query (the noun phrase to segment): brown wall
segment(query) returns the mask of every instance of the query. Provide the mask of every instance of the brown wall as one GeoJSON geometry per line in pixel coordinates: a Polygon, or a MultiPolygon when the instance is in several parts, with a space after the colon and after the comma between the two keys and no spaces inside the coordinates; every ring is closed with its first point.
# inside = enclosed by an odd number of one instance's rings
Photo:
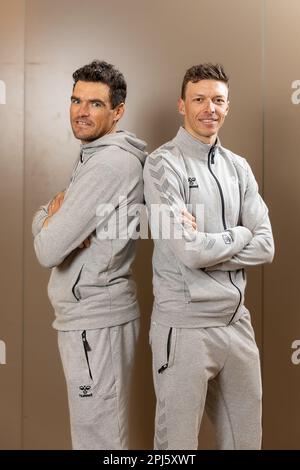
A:
{"type": "MultiPolygon", "coordinates": [[[[251,312],[262,357],[264,384],[264,443],[267,448],[297,448],[300,437],[296,416],[299,381],[296,367],[291,360],[291,344],[297,337],[297,273],[295,269],[297,257],[297,222],[287,217],[296,211],[298,170],[296,127],[300,107],[291,102],[291,82],[300,78],[297,66],[297,19],[300,13],[299,0],[289,0],[289,9],[283,0],[185,0],[113,0],[109,1],[88,0],[84,3],[78,0],[10,0],[2,9],[0,20],[0,78],[6,85],[6,104],[0,104],[1,129],[3,133],[0,141],[1,195],[1,254],[0,285],[1,293],[0,340],[6,347],[6,364],[0,364],[1,382],[7,386],[0,386],[0,448],[51,449],[70,448],[66,391],[56,344],[56,334],[50,326],[54,316],[45,291],[49,273],[38,265],[32,248],[31,221],[35,209],[66,185],[78,148],[68,123],[68,110],[73,70],[96,57],[117,64],[127,78],[129,89],[126,114],[121,125],[147,141],[150,151],[174,135],[180,122],[176,107],[182,77],[187,66],[204,61],[223,62],[231,77],[231,111],[221,135],[223,145],[248,158],[269,205],[277,244],[277,259],[271,267],[254,269],[249,273],[247,304],[251,312]]],[[[151,375],[151,362],[147,333],[152,302],[151,281],[151,240],[140,242],[135,270],[142,314],[142,333],[138,348],[132,408],[131,447],[152,449],[154,398],[151,375]]],[[[214,442],[212,428],[205,422],[200,441],[201,448],[211,448],[214,442]]]]}
{"type": "Polygon", "coordinates": [[[24,99],[24,1],[12,0],[1,5],[0,26],[0,78],[2,82],[0,104],[0,115],[1,128],[0,149],[0,173],[1,177],[0,192],[0,212],[1,216],[0,247],[1,258],[0,279],[1,302],[0,313],[0,341],[2,342],[0,364],[0,447],[5,449],[20,448],[22,441],[22,400],[23,396],[22,383],[23,361],[22,353],[23,337],[23,257],[24,253],[23,244],[23,199],[24,195],[23,178],[24,161],[23,156],[23,146],[24,130],[23,121],[24,99]]]}
{"type": "Polygon", "coordinates": [[[265,268],[264,285],[264,333],[263,337],[264,353],[264,387],[265,447],[273,449],[280,448],[293,449],[300,449],[299,408],[300,384],[299,365],[292,362],[292,343],[300,338],[299,296],[299,279],[298,262],[300,255],[298,215],[300,211],[299,177],[300,173],[299,140],[300,105],[292,103],[292,95],[298,90],[292,89],[292,83],[300,78],[299,45],[299,28],[300,4],[298,0],[291,0],[284,5],[280,0],[266,0],[265,87],[264,177],[265,185],[265,196],[270,209],[277,248],[277,253],[273,265],[265,268]]]}

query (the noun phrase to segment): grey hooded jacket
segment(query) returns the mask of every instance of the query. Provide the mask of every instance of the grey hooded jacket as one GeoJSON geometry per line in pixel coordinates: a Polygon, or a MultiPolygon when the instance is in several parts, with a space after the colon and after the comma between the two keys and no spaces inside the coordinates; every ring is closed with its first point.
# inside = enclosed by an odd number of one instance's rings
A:
{"type": "Polygon", "coordinates": [[[131,275],[131,267],[135,254],[135,242],[132,236],[139,222],[138,212],[134,210],[135,205],[143,203],[143,190],[142,169],[145,159],[145,143],[129,133],[122,130],[81,146],[80,156],[74,168],[70,184],[66,191],[62,206],[51,218],[47,227],[42,229],[43,223],[48,214],[47,206],[42,206],[35,216],[32,227],[35,251],[40,264],[49,268],[53,268],[48,286],[48,294],[57,316],[52,326],[59,330],[73,330],[101,328],[121,324],[139,317],[135,285],[131,275]],[[77,247],[90,236],[90,247],[81,249],[77,247]]]}
{"type": "Polygon", "coordinates": [[[152,317],[164,325],[178,327],[203,327],[224,326],[239,319],[246,310],[244,303],[244,295],[246,282],[244,268],[272,261],[274,253],[273,237],[266,205],[258,193],[258,187],[250,167],[244,158],[239,157],[221,146],[218,140],[214,146],[202,143],[187,132],[184,128],[180,128],[175,138],[159,148],[148,157],[144,169],[145,196],[154,243],[153,266],[154,275],[153,279],[155,300],[152,317]],[[182,222],[181,210],[187,210],[196,217],[197,227],[196,232],[182,222]],[[158,218],[158,207],[161,213],[158,218]]]}

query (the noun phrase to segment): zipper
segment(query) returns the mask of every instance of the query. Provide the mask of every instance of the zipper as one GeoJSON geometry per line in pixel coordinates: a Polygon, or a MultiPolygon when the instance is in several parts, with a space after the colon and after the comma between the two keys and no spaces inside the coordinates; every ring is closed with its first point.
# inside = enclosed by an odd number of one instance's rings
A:
{"type": "MultiPolygon", "coordinates": [[[[221,185],[218,179],[212,170],[211,165],[212,164],[214,164],[216,147],[215,143],[210,149],[209,153],[208,154],[208,168],[211,174],[215,180],[219,190],[221,200],[222,212],[222,218],[223,226],[225,231],[227,230],[227,226],[225,216],[225,201],[221,185]]],[[[229,271],[228,273],[229,279],[232,285],[237,289],[239,296],[239,301],[235,311],[232,316],[229,322],[228,321],[228,325],[231,323],[235,316],[240,306],[242,299],[242,295],[241,291],[238,286],[234,283],[232,279],[231,272],[229,271]]],[[[239,214],[241,211],[241,196],[240,199],[240,207],[239,214]]]]}
{"type": "Polygon", "coordinates": [[[237,312],[241,303],[242,299],[242,295],[241,291],[238,286],[234,283],[232,279],[231,273],[230,271],[228,272],[230,280],[234,287],[238,290],[239,296],[239,301],[237,307],[230,320],[228,323],[228,326],[231,323],[237,312]]]}
{"type": "Polygon", "coordinates": [[[172,327],[169,330],[167,342],[167,362],[158,369],[158,372],[159,374],[163,372],[167,369],[169,365],[170,349],[171,345],[172,327]]]}
{"type": "Polygon", "coordinates": [[[77,162],[73,168],[70,180],[69,188],[73,183],[73,182],[77,175],[77,173],[79,166],[83,163],[83,159],[82,154],[83,156],[83,150],[81,150],[80,153],[79,158],[77,162]]]}
{"type": "Polygon", "coordinates": [[[72,292],[75,298],[79,303],[80,299],[76,294],[75,290],[77,285],[78,285],[79,281],[84,265],[83,265],[80,270],[77,277],[75,282],[72,288],[72,292]]]}
{"type": "Polygon", "coordinates": [[[222,188],[219,181],[216,176],[213,172],[211,168],[211,164],[214,164],[215,152],[215,143],[211,148],[208,155],[208,167],[210,172],[215,180],[218,187],[221,199],[222,213],[222,219],[224,230],[228,230],[227,229],[225,218],[225,202],[223,193],[222,188]]]}
{"type": "Polygon", "coordinates": [[[92,381],[93,379],[92,375],[89,361],[88,352],[92,350],[87,340],[86,335],[86,331],[85,329],[82,333],[82,338],[84,350],[89,372],[89,375],[91,379],[92,381]]]}

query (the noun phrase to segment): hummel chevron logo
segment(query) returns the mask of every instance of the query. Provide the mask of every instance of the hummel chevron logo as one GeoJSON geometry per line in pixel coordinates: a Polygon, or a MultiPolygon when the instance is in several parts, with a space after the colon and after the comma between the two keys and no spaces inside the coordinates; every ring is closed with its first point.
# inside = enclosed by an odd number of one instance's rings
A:
{"type": "Polygon", "coordinates": [[[163,193],[167,193],[168,187],[169,189],[169,184],[167,180],[164,180],[163,184],[159,185],[161,184],[154,183],[154,185],[157,189],[163,193]]]}
{"type": "Polygon", "coordinates": [[[160,169],[156,171],[151,169],[149,171],[153,178],[157,179],[161,179],[161,177],[165,174],[165,170],[163,166],[162,165],[160,169]]]}
{"type": "Polygon", "coordinates": [[[156,157],[151,157],[149,158],[149,162],[152,166],[156,166],[162,161],[162,157],[160,156],[156,157]]]}
{"type": "Polygon", "coordinates": [[[163,414],[159,416],[158,423],[159,426],[163,425],[166,421],[166,415],[164,412],[163,414]]]}
{"type": "Polygon", "coordinates": [[[167,433],[167,428],[165,427],[161,429],[157,429],[156,434],[159,441],[161,441],[166,437],[167,433]]]}
{"type": "Polygon", "coordinates": [[[161,400],[159,398],[159,408],[165,408],[165,399],[161,400]]]}

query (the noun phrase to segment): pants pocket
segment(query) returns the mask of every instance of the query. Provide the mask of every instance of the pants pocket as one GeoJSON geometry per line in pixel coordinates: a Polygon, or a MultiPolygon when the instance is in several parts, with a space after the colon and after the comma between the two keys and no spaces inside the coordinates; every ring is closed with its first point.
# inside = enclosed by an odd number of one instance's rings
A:
{"type": "Polygon", "coordinates": [[[84,351],[88,369],[89,375],[91,380],[93,380],[92,372],[91,370],[89,357],[89,353],[91,350],[91,348],[88,342],[86,335],[86,330],[84,330],[81,335],[83,344],[84,351]]]}
{"type": "Polygon", "coordinates": [[[163,337],[164,335],[162,347],[163,347],[163,352],[162,356],[163,358],[163,362],[160,366],[158,370],[159,374],[163,373],[166,369],[170,369],[173,366],[175,359],[176,342],[177,336],[177,329],[173,327],[163,327],[163,337]]]}

